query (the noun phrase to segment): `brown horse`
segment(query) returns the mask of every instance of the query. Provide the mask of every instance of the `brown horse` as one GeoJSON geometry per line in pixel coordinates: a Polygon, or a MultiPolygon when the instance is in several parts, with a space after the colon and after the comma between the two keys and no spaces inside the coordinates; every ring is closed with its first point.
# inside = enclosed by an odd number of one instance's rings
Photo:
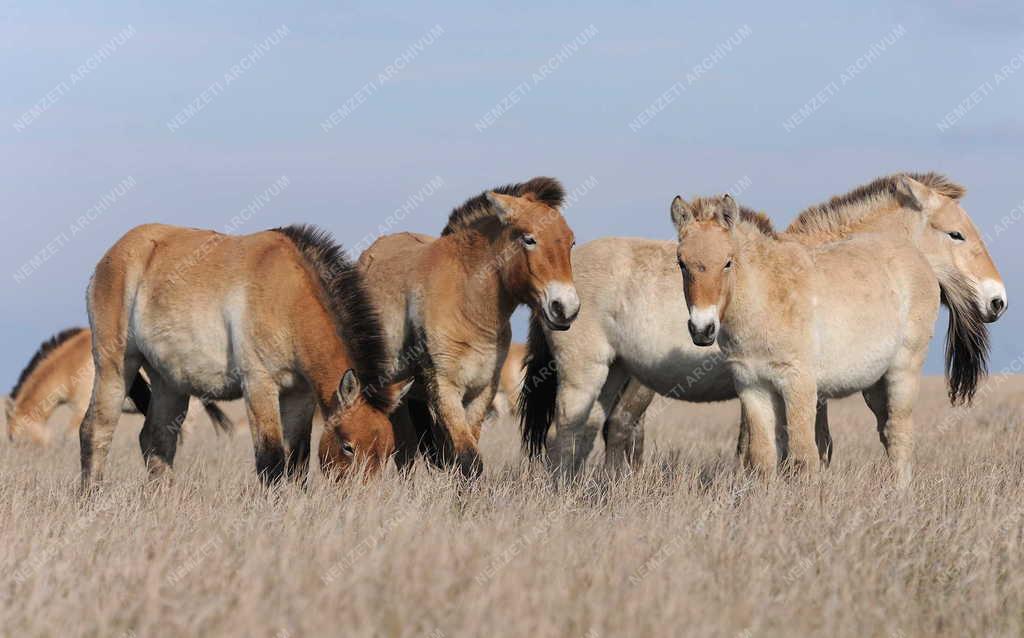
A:
{"type": "MultiPolygon", "coordinates": [[[[384,322],[390,366],[388,380],[416,378],[409,402],[392,417],[399,446],[398,465],[408,465],[420,446],[436,462],[445,465],[455,461],[466,476],[475,476],[483,469],[477,449],[482,424],[495,397],[511,337],[510,317],[519,304],[527,304],[550,330],[568,330],[581,308],[572,277],[571,252],[575,237],[559,210],[565,195],[560,183],[552,178],[538,177],[523,183],[501,187],[472,198],[454,210],[440,238],[404,233],[379,238],[358,260],[384,322]]],[[[330,464],[337,454],[337,447],[328,436],[321,444],[321,462],[330,464]]]]}
{"type": "Polygon", "coordinates": [[[184,419],[190,394],[224,401],[244,397],[254,444],[257,474],[267,483],[282,476],[304,477],[307,473],[312,419],[317,406],[325,416],[326,434],[337,439],[341,452],[335,462],[345,470],[358,455],[366,455],[371,470],[387,459],[394,446],[388,414],[393,406],[391,388],[378,385],[386,365],[382,327],[359,272],[327,234],[311,226],[291,226],[245,236],[229,236],[209,231],[148,224],[127,232],[98,263],[87,293],[96,376],[91,402],[80,430],[83,489],[99,481],[126,391],[142,367],[152,381],[152,399],[140,437],[141,450],[152,477],[170,470],[176,451],[175,425],[184,419]]]}
{"type": "MultiPolygon", "coordinates": [[[[76,431],[82,422],[89,403],[95,375],[91,349],[91,332],[88,328],[75,327],[63,331],[43,342],[19,377],[18,382],[5,401],[5,413],[9,439],[13,441],[24,436],[38,443],[47,444],[51,435],[44,426],[57,408],[66,404],[72,411],[67,427],[68,431],[76,431]]],[[[148,385],[140,375],[132,385],[129,393],[131,400],[123,405],[126,412],[145,412],[148,406],[150,393],[148,385]]],[[[229,432],[234,429],[234,423],[212,402],[204,400],[202,405],[218,431],[229,432]]]]}

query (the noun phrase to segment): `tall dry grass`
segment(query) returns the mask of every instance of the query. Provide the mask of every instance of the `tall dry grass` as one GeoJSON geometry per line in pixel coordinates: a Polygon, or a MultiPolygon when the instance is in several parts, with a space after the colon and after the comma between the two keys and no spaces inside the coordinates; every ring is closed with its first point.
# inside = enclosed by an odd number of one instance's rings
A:
{"type": "Polygon", "coordinates": [[[75,498],[78,440],[68,439],[46,452],[5,443],[0,450],[0,634],[12,636],[478,636],[947,636],[1024,634],[1022,452],[1020,378],[994,378],[974,409],[960,414],[946,406],[939,380],[928,380],[919,409],[913,490],[897,494],[888,485],[872,418],[860,402],[847,400],[832,409],[837,455],[832,469],[814,482],[752,482],[734,472],[735,404],[702,407],[668,403],[649,420],[648,459],[640,473],[612,481],[595,474],[573,486],[555,489],[543,472],[521,461],[512,423],[497,423],[484,435],[485,477],[472,486],[423,467],[406,478],[391,472],[366,484],[329,484],[315,472],[307,490],[289,484],[265,493],[255,485],[250,440],[243,432],[230,439],[213,435],[200,414],[179,452],[174,484],[147,488],[136,442],[138,418],[125,417],[111,453],[106,490],[85,504],[75,498]]]}

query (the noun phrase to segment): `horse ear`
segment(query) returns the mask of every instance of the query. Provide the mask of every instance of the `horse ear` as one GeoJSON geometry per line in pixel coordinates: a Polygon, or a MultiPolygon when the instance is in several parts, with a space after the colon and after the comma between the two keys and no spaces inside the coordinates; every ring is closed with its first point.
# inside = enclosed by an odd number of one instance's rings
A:
{"type": "Polygon", "coordinates": [[[390,394],[392,398],[391,400],[392,410],[396,409],[402,402],[405,397],[410,391],[415,383],[415,379],[411,379],[404,383],[400,382],[392,385],[390,394]]]}
{"type": "Polygon", "coordinates": [[[671,206],[671,219],[677,230],[681,230],[687,226],[695,218],[692,210],[688,203],[683,200],[681,196],[677,195],[673,200],[671,206]]]}
{"type": "Polygon", "coordinates": [[[350,368],[342,377],[337,393],[337,397],[340,404],[345,407],[350,407],[356,403],[360,393],[360,383],[354,371],[350,368]]]}
{"type": "Polygon", "coordinates": [[[896,190],[897,196],[903,204],[915,210],[922,211],[931,201],[933,193],[927,186],[905,175],[901,175],[896,180],[896,190]]]}
{"type": "Polygon", "coordinates": [[[724,228],[731,229],[740,213],[738,205],[731,195],[725,194],[722,199],[722,206],[720,206],[716,214],[719,222],[724,228]]]}
{"type": "Polygon", "coordinates": [[[486,193],[487,200],[493,205],[499,219],[504,224],[510,223],[515,216],[518,210],[517,198],[490,191],[486,193]]]}

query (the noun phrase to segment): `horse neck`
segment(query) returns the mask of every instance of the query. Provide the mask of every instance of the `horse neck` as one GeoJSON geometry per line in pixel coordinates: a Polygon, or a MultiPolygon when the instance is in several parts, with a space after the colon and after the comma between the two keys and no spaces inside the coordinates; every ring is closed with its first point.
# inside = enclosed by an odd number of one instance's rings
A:
{"type": "Polygon", "coordinates": [[[496,225],[492,224],[462,231],[455,236],[452,245],[456,253],[456,260],[460,266],[459,274],[464,278],[459,312],[482,330],[497,333],[507,326],[513,312],[519,304],[512,292],[507,288],[502,275],[510,260],[510,251],[513,247],[496,225]]]}
{"type": "Polygon", "coordinates": [[[332,403],[344,373],[354,367],[352,358],[336,329],[327,310],[318,306],[316,312],[307,312],[302,330],[304,334],[297,340],[299,344],[297,354],[301,371],[309,383],[324,414],[332,403]]]}
{"type": "Polygon", "coordinates": [[[730,300],[723,321],[727,323],[743,322],[752,317],[759,321],[762,314],[762,304],[766,276],[770,276],[776,255],[780,250],[780,242],[773,238],[766,236],[758,230],[741,225],[737,227],[734,237],[736,256],[741,262],[741,267],[737,269],[730,300]]]}
{"type": "Polygon", "coordinates": [[[903,208],[897,205],[888,204],[880,207],[875,211],[866,215],[860,220],[852,224],[848,232],[852,234],[871,233],[876,233],[891,237],[916,241],[917,237],[922,226],[918,221],[903,208]]]}

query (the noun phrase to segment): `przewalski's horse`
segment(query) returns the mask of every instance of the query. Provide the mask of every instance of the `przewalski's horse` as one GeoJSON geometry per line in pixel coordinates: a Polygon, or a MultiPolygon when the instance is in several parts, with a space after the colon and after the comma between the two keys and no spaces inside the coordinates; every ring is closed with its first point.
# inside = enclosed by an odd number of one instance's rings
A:
{"type": "MultiPolygon", "coordinates": [[[[53,412],[62,405],[67,405],[72,413],[66,429],[76,431],[81,424],[89,404],[95,373],[91,350],[91,330],[77,327],[64,330],[42,344],[21,374],[16,385],[5,401],[5,413],[9,439],[14,440],[23,434],[37,443],[48,444],[51,435],[44,427],[53,412]]],[[[145,411],[148,406],[149,388],[140,376],[128,391],[132,402],[126,402],[123,409],[127,412],[145,411]]],[[[233,430],[234,424],[214,403],[203,400],[204,408],[218,430],[226,432],[233,430]]]]}
{"type": "MultiPolygon", "coordinates": [[[[549,442],[549,461],[570,470],[579,470],[591,450],[597,431],[604,425],[606,437],[606,462],[613,465],[623,462],[638,463],[643,444],[643,415],[655,394],[697,402],[735,398],[731,377],[716,346],[698,349],[680,325],[685,324],[689,313],[682,301],[682,284],[676,263],[676,243],[609,237],[580,247],[574,254],[574,270],[584,309],[571,332],[552,334],[535,321],[531,323],[528,363],[520,409],[525,447],[536,454],[544,447],[550,425],[556,425],[556,436],[549,442]]],[[[954,268],[968,285],[957,285],[950,276],[942,301],[952,309],[947,337],[947,371],[953,398],[966,397],[963,391],[974,387],[983,368],[987,345],[976,309],[987,302],[992,312],[982,313],[981,320],[992,319],[1005,310],[1005,293],[973,224],[959,205],[951,206],[946,200],[958,200],[964,191],[939,175],[909,174],[939,196],[941,224],[957,228],[964,241],[951,246],[966,257],[976,251],[984,256],[977,265],[965,258],[954,268]],[[976,290],[990,289],[992,299],[967,293],[972,284],[976,290]]],[[[826,207],[859,209],[858,223],[846,226],[842,233],[899,231],[896,217],[880,214],[893,209],[890,192],[898,175],[881,179],[807,212],[826,207]]],[[[828,241],[835,231],[815,222],[815,233],[797,232],[796,240],[809,243],[828,241]]],[[[822,438],[829,442],[825,402],[820,402],[818,420],[822,438]]],[[[747,444],[742,435],[738,451],[744,456],[747,444]]]]}
{"type": "Polygon", "coordinates": [[[366,455],[371,469],[386,460],[394,446],[388,414],[392,407],[392,389],[378,385],[386,366],[383,330],[359,272],[327,234],[311,226],[291,226],[245,236],[229,236],[209,231],[148,224],[129,231],[100,259],[87,293],[96,375],[91,402],[81,428],[82,485],[85,489],[99,481],[126,390],[142,367],[152,383],[152,397],[139,441],[151,477],[168,471],[173,464],[177,441],[174,424],[183,421],[190,394],[221,400],[244,398],[254,443],[257,473],[265,481],[274,481],[284,473],[299,479],[307,474],[312,417],[318,405],[325,416],[325,433],[337,439],[342,453],[336,461],[345,470],[356,456],[366,455]]]}
{"type": "Polygon", "coordinates": [[[951,340],[951,399],[969,400],[984,369],[987,339],[982,320],[994,321],[1005,310],[1006,300],[999,276],[980,240],[966,251],[959,249],[978,234],[957,203],[948,182],[921,175],[925,183],[901,174],[878,181],[813,213],[801,223],[808,233],[828,234],[832,241],[795,239],[792,234],[772,239],[740,220],[738,207],[729,195],[687,203],[677,196],[672,205],[672,218],[679,234],[678,257],[689,314],[688,329],[695,344],[706,347],[718,341],[734,379],[749,437],[745,452],[747,464],[766,473],[777,466],[777,436],[790,466],[814,470],[826,452],[820,431],[816,444],[815,420],[817,401],[862,393],[878,420],[878,432],[902,487],[911,479],[912,415],[920,377],[941,298],[952,307],[951,320],[965,324],[951,331],[970,331],[971,335],[951,340]],[[980,295],[972,281],[991,279],[994,292],[980,295]],[[867,216],[876,216],[877,232],[843,232],[870,223],[867,216]]]}
{"type": "MultiPolygon", "coordinates": [[[[511,337],[510,316],[521,303],[529,306],[542,323],[554,332],[568,330],[581,308],[573,279],[571,257],[574,235],[559,210],[565,194],[561,185],[553,178],[539,177],[523,183],[501,187],[472,198],[454,210],[440,238],[404,233],[381,237],[358,260],[386,329],[390,379],[417,379],[407,404],[394,415],[399,466],[410,463],[418,446],[431,454],[436,440],[442,465],[455,461],[466,476],[475,476],[483,469],[477,448],[481,426],[492,404],[511,337]]],[[[321,462],[329,462],[334,455],[330,439],[321,446],[321,462]]]]}
{"type": "MultiPolygon", "coordinates": [[[[538,455],[548,442],[548,463],[568,474],[578,473],[592,449],[597,432],[606,425],[607,463],[614,466],[624,461],[636,462],[642,450],[643,429],[638,420],[655,394],[695,402],[713,402],[735,398],[732,380],[716,348],[698,348],[680,328],[688,317],[676,260],[676,242],[628,238],[603,238],[579,247],[573,254],[574,277],[582,300],[580,315],[570,332],[552,332],[533,316],[529,336],[527,366],[518,407],[524,443],[529,454],[538,455]],[[547,441],[550,425],[555,424],[554,441],[547,441]]],[[[741,214],[768,236],[774,233],[767,217],[745,208],[741,214]]]]}

